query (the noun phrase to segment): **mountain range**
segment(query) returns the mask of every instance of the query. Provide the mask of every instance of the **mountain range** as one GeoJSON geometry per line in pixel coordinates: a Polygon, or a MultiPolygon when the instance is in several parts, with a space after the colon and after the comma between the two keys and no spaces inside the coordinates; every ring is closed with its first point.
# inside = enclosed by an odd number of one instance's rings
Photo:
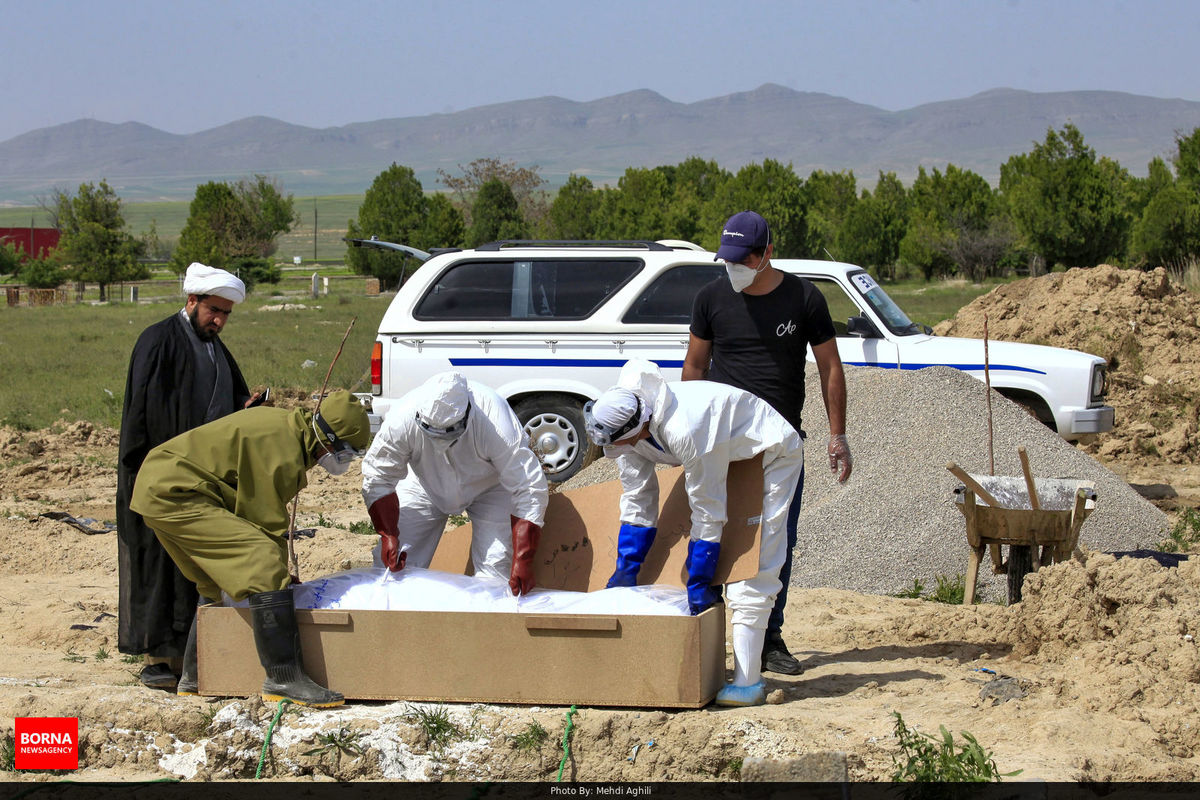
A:
{"type": "Polygon", "coordinates": [[[1074,123],[1097,154],[1114,159],[1135,175],[1145,175],[1149,160],[1175,154],[1175,137],[1200,127],[1200,102],[1100,91],[1039,93],[999,88],[968,97],[891,111],[834,96],[765,84],[757,89],[690,103],[677,103],[646,89],[586,102],[547,97],[483,106],[452,113],[371,121],[318,129],[264,117],[250,117],[194,134],[171,134],[137,122],[115,124],[86,119],[35,130],[0,143],[0,205],[32,205],[56,188],[72,192],[80,183],[107,180],[125,201],[192,198],[197,183],[267,174],[296,196],[362,193],[391,162],[411,167],[426,189],[438,188],[437,169],[457,175],[459,166],[485,156],[537,167],[554,187],[572,173],[587,175],[596,185],[615,182],[627,167],[676,164],[695,155],[731,170],[769,158],[790,164],[801,178],[816,170],[853,170],[861,186],[872,186],[880,171],[896,173],[907,185],[920,167],[944,169],[948,163],[974,171],[996,184],[1002,162],[1043,140],[1048,129],[1074,123]]]}

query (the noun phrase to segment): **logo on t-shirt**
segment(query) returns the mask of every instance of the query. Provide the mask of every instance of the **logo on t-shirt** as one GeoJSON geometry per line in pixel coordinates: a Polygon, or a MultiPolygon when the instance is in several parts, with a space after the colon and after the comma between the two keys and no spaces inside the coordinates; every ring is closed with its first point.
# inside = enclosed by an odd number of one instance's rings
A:
{"type": "Polygon", "coordinates": [[[781,337],[795,333],[797,327],[790,319],[786,322],[781,324],[777,327],[776,333],[778,337],[781,337]]]}

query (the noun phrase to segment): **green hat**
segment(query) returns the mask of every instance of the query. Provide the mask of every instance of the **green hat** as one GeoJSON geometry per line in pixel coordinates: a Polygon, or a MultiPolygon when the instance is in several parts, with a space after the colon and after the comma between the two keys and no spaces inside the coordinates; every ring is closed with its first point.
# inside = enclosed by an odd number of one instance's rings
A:
{"type": "Polygon", "coordinates": [[[370,439],[370,426],[366,410],[353,394],[345,390],[338,390],[328,394],[320,404],[318,414],[329,426],[338,438],[348,443],[354,450],[361,451],[367,447],[370,439]]]}

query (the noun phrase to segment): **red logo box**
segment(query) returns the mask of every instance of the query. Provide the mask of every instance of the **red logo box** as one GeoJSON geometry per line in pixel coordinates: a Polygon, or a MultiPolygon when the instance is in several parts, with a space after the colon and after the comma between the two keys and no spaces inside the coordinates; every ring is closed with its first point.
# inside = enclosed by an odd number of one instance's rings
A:
{"type": "Polygon", "coordinates": [[[78,718],[65,718],[15,717],[15,769],[20,770],[78,770],[78,718]]]}

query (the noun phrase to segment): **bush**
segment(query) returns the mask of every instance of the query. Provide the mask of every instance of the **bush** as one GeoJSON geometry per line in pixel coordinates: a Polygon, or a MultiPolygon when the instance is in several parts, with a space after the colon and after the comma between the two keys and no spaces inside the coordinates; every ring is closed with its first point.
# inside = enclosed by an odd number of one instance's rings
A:
{"type": "Polygon", "coordinates": [[[20,269],[20,262],[22,251],[18,249],[14,243],[3,240],[0,244],[0,275],[16,275],[20,269]]]}
{"type": "Polygon", "coordinates": [[[43,289],[49,289],[56,288],[67,280],[67,272],[53,259],[31,259],[27,260],[17,273],[20,282],[32,288],[43,289]]]}
{"type": "Polygon", "coordinates": [[[278,284],[282,278],[282,269],[267,258],[248,257],[234,258],[227,267],[228,271],[238,276],[245,284],[248,293],[257,283],[278,284]]]}

